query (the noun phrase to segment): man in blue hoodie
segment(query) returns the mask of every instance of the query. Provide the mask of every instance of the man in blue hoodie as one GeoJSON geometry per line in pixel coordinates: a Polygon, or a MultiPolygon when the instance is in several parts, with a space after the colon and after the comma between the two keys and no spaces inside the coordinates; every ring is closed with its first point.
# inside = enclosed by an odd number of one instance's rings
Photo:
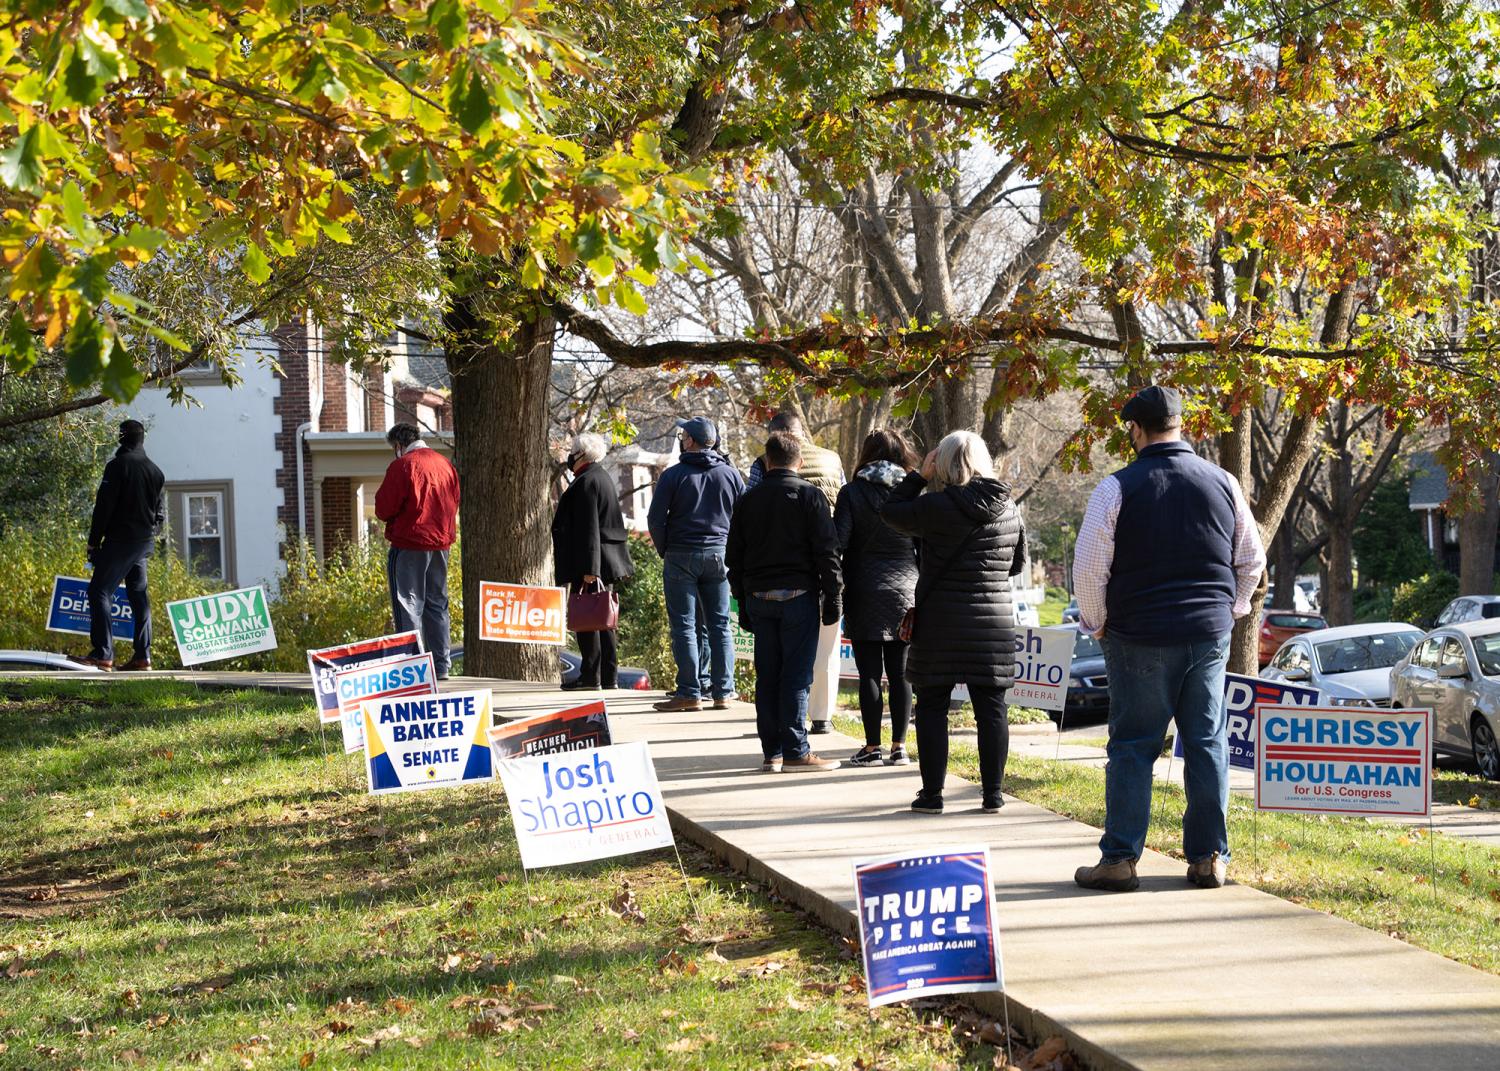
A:
{"type": "Polygon", "coordinates": [[[733,690],[733,643],[730,627],[730,595],[724,554],[731,516],[746,485],[737,470],[712,449],[718,442],[717,430],[709,419],[697,417],[679,423],[680,460],[659,479],[648,515],[648,526],[653,543],[664,559],[664,589],[677,677],[675,696],[655,706],[661,711],[694,711],[702,709],[704,698],[712,698],[714,709],[726,709],[733,690]],[[712,697],[701,694],[698,638],[699,607],[707,624],[712,697]]]}

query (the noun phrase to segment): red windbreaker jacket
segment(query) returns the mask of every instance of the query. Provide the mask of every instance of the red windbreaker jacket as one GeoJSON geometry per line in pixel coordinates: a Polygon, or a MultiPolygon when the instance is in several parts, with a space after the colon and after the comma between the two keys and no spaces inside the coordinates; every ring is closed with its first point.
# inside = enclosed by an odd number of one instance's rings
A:
{"type": "Polygon", "coordinates": [[[456,515],[460,502],[460,488],[456,471],[449,461],[433,449],[424,447],[409,452],[391,462],[375,498],[376,516],[386,523],[386,539],[395,548],[413,550],[448,550],[456,537],[456,515]]]}

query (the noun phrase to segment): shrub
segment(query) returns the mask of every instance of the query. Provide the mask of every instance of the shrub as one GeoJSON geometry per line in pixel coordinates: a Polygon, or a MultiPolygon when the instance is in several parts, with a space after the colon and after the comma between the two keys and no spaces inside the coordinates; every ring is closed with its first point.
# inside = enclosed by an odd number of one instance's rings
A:
{"type": "Polygon", "coordinates": [[[1398,620],[1393,610],[1394,592],[1388,588],[1366,588],[1354,592],[1354,623],[1365,623],[1398,620]]]}
{"type": "Polygon", "coordinates": [[[620,604],[618,646],[618,663],[647,669],[653,683],[669,689],[675,679],[675,663],[672,656],[663,585],[663,561],[646,537],[631,536],[627,541],[634,572],[633,578],[619,585],[620,604]]]}
{"type": "Polygon", "coordinates": [[[1459,594],[1459,580],[1454,574],[1443,571],[1428,574],[1417,579],[1400,585],[1396,588],[1391,605],[1391,615],[1394,620],[1408,622],[1424,629],[1432,628],[1437,616],[1448,603],[1459,594]]]}

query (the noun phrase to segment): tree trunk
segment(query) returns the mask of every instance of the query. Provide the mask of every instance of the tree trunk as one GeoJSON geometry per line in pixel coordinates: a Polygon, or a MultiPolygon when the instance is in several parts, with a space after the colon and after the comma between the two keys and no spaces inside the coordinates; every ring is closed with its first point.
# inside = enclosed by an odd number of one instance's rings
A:
{"type": "MultiPolygon", "coordinates": [[[[1253,492],[1252,483],[1253,413],[1249,406],[1243,406],[1234,416],[1231,429],[1219,438],[1220,463],[1239,483],[1248,501],[1253,492]]],[[[1251,612],[1235,622],[1231,638],[1228,665],[1229,672],[1252,675],[1257,673],[1259,666],[1259,632],[1261,617],[1260,611],[1265,589],[1265,580],[1263,572],[1251,603],[1251,612]]]]}
{"type": "Polygon", "coordinates": [[[1289,514],[1284,517],[1270,548],[1270,554],[1275,597],[1274,605],[1278,609],[1295,610],[1295,578],[1301,563],[1297,550],[1297,532],[1293,519],[1289,514]]]}
{"type": "Polygon", "coordinates": [[[456,461],[463,493],[461,542],[466,675],[533,681],[555,681],[559,675],[557,653],[551,646],[479,640],[479,583],[485,581],[536,584],[552,584],[550,524],[553,510],[549,488],[552,466],[548,451],[549,392],[554,324],[550,316],[539,314],[534,322],[522,324],[513,336],[500,339],[481,309],[482,299],[477,293],[453,297],[445,317],[448,365],[452,378],[456,461]]]}
{"type": "Polygon", "coordinates": [[[1321,609],[1330,626],[1353,624],[1353,556],[1352,543],[1355,518],[1352,507],[1354,495],[1352,465],[1347,442],[1337,444],[1338,448],[1328,466],[1330,514],[1324,518],[1328,533],[1326,581],[1322,589],[1321,609]]]}
{"type": "Polygon", "coordinates": [[[1485,457],[1479,478],[1479,502],[1459,517],[1460,571],[1460,594],[1487,595],[1494,592],[1497,531],[1500,527],[1500,470],[1500,454],[1490,450],[1485,457]]]}

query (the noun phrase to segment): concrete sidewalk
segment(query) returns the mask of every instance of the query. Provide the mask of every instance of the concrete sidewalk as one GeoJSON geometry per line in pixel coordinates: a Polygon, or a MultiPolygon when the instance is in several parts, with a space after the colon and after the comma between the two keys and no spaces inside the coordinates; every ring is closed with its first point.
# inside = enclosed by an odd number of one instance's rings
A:
{"type": "MultiPolygon", "coordinates": [[[[916,816],[907,809],[918,784],[916,768],[844,768],[832,773],[761,774],[750,707],[667,716],[649,708],[658,693],[567,693],[514,683],[456,679],[447,689],[493,686],[496,711],[515,717],[602,695],[608,701],[617,740],[648,739],[678,833],[702,843],[842,932],[854,932],[851,862],[896,851],[983,842],[991,847],[1011,1017],[1035,1038],[1062,1031],[1091,1067],[1164,1071],[1313,1071],[1408,1071],[1412,1068],[1500,1069],[1500,979],[1370,931],[1243,886],[1205,892],[1185,884],[1183,863],[1149,851],[1141,863],[1142,889],[1128,896],[1084,892],[1071,883],[1073,868],[1096,861],[1098,831],[1012,798],[996,817],[979,813],[979,789],[950,777],[943,816],[916,816]]],[[[308,690],[306,677],[253,674],[189,674],[205,686],[270,686],[292,691],[308,690]]],[[[820,752],[846,756],[858,742],[834,735],[813,738],[820,752]]]]}

